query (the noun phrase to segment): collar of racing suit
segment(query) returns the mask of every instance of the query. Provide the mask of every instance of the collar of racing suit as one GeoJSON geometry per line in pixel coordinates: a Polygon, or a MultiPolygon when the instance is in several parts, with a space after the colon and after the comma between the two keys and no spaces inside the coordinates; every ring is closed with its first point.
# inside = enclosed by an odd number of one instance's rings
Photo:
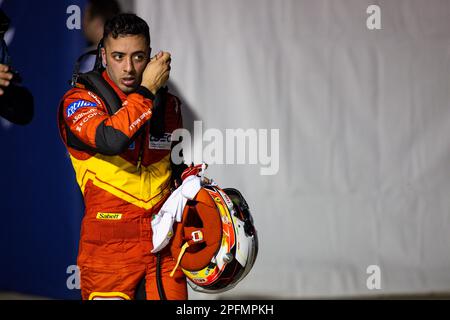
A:
{"type": "Polygon", "coordinates": [[[126,100],[127,96],[110,78],[107,73],[105,69],[102,73],[102,76],[113,89],[122,101],[126,100]]]}

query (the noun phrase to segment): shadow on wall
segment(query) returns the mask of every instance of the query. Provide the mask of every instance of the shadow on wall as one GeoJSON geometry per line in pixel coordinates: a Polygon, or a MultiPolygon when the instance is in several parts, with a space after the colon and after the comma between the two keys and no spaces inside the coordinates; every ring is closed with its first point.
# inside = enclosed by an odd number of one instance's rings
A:
{"type": "Polygon", "coordinates": [[[194,122],[195,121],[201,120],[199,117],[197,112],[188,104],[186,100],[181,93],[181,92],[175,84],[169,80],[168,83],[169,92],[178,97],[181,101],[182,106],[181,111],[182,109],[183,125],[185,129],[187,129],[193,136],[194,122]]]}

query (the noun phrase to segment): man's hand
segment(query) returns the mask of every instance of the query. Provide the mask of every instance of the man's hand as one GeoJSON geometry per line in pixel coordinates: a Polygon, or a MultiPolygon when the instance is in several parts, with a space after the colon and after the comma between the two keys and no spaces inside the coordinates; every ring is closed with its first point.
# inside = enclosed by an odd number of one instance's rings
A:
{"type": "Polygon", "coordinates": [[[169,77],[170,71],[170,66],[171,58],[170,53],[166,52],[160,52],[155,56],[153,57],[147,65],[144,71],[141,85],[148,89],[154,94],[166,83],[169,77]]]}
{"type": "Polygon", "coordinates": [[[4,94],[4,90],[2,88],[9,86],[10,82],[10,81],[13,77],[13,74],[9,72],[8,73],[9,67],[6,65],[0,64],[0,96],[4,94]]]}

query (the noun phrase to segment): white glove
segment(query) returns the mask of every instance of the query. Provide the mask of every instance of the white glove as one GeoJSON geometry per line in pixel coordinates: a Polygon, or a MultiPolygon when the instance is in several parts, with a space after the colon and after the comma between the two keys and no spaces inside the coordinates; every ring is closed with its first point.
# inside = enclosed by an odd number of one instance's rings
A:
{"type": "Polygon", "coordinates": [[[200,181],[200,177],[194,176],[189,176],[183,181],[182,185],[175,190],[163,205],[158,213],[154,217],[151,223],[153,234],[152,241],[153,239],[153,248],[152,253],[155,253],[163,249],[169,242],[173,235],[173,225],[174,221],[180,222],[182,221],[182,217],[187,200],[193,200],[201,188],[200,181]]]}

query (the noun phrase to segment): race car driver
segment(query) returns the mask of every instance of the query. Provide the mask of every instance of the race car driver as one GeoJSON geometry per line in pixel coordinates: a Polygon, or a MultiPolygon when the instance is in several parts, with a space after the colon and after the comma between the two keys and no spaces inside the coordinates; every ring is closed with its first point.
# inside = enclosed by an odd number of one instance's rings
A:
{"type": "MultiPolygon", "coordinates": [[[[122,103],[114,114],[109,114],[106,102],[98,94],[79,87],[72,88],[63,96],[59,111],[59,129],[70,156],[85,203],[85,212],[82,223],[77,264],[80,269],[82,299],[135,299],[135,289],[144,277],[146,299],[159,299],[156,277],[156,257],[151,253],[152,241],[151,218],[159,209],[170,194],[173,181],[170,156],[171,146],[170,136],[173,131],[182,126],[179,99],[162,90],[165,103],[163,118],[164,133],[158,137],[153,137],[151,120],[154,116],[155,98],[169,77],[171,56],[166,52],[160,52],[150,60],[150,41],[149,28],[145,21],[133,14],[119,14],[105,23],[103,45],[101,52],[102,62],[105,67],[102,76],[120,98],[122,103]]],[[[161,253],[161,277],[166,299],[187,299],[187,289],[185,275],[179,269],[173,278],[169,276],[176,263],[167,250],[161,253]]]]}

